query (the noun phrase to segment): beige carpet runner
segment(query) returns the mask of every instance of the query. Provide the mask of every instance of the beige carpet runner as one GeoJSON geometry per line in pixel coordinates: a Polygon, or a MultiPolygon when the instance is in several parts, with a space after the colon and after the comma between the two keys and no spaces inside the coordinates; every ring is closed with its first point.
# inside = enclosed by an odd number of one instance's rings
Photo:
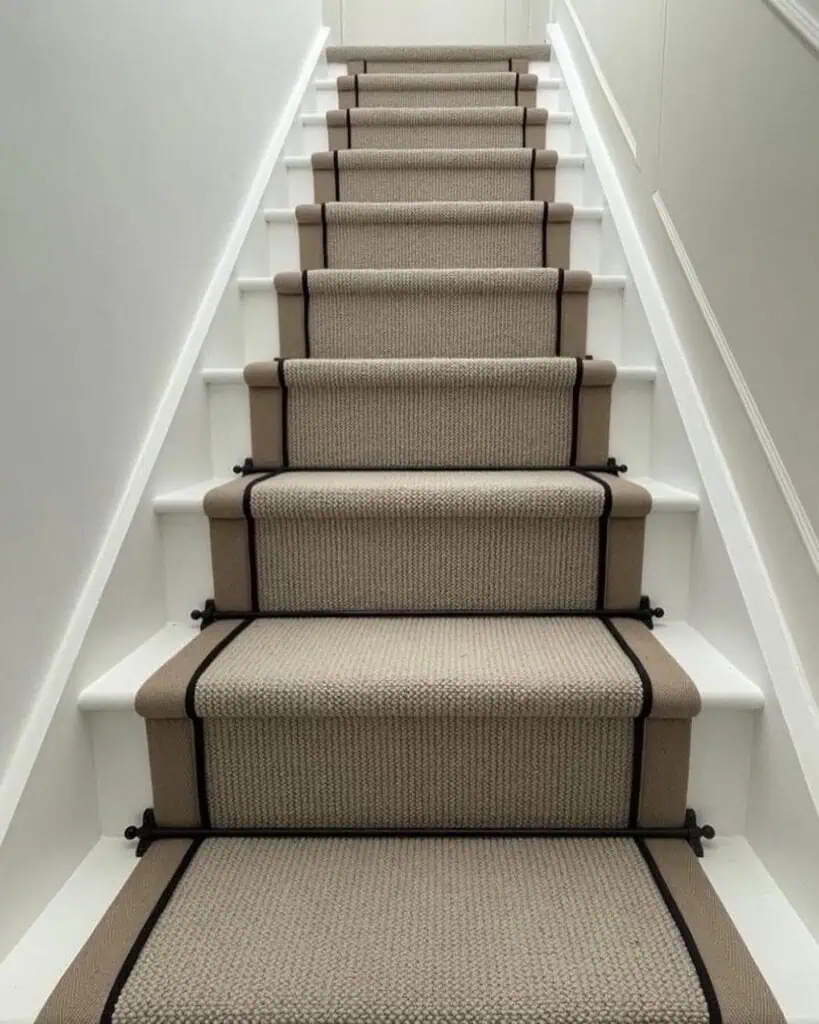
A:
{"type": "Polygon", "coordinates": [[[571,204],[512,200],[504,202],[329,202],[318,205],[303,205],[296,208],[302,269],[503,268],[569,268],[571,227],[574,211],[571,204]]]}
{"type": "Polygon", "coordinates": [[[570,266],[572,207],[553,202],[556,155],[544,150],[546,113],[533,109],[537,85],[528,63],[548,59],[548,47],[373,48],[328,51],[351,74],[339,79],[339,107],[327,117],[330,152],[313,156],[316,204],[297,208],[302,269],[277,276],[281,356],[246,366],[253,449],[241,475],[207,495],[214,586],[200,635],[141,687],[136,708],[146,722],[155,803],[138,830],[140,864],[42,1011],[39,1024],[496,1024],[500,1019],[535,1024],[781,1024],[781,1012],[696,860],[701,834],[687,808],[691,723],[700,706],[698,691],[646,626],[641,582],[648,493],[621,475],[608,448],[614,366],[585,353],[590,274],[570,266]]]}

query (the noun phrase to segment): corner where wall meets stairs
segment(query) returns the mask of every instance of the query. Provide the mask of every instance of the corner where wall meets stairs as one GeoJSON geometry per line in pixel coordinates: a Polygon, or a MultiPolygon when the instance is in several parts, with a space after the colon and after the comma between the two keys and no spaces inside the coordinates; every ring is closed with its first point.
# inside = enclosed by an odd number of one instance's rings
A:
{"type": "Polygon", "coordinates": [[[204,501],[212,577],[198,632],[140,685],[134,705],[144,724],[152,780],[151,807],[127,835],[138,844],[139,863],[45,1004],[39,1023],[206,1024],[228,1017],[262,1022],[426,1019],[491,1021],[513,1012],[524,1021],[775,1023],[786,1017],[699,861],[714,834],[690,808],[692,737],[706,697],[652,629],[660,614],[645,593],[647,550],[664,497],[622,466],[613,419],[621,367],[595,344],[595,267],[578,266],[576,187],[550,142],[558,112],[539,107],[538,77],[529,69],[550,59],[548,46],[329,49],[327,64],[345,66],[324,121],[328,148],[292,170],[310,175],[312,193],[292,218],[294,261],[268,283],[280,348],[256,351],[237,382],[247,396],[246,459],[233,479],[208,488],[204,501]]]}

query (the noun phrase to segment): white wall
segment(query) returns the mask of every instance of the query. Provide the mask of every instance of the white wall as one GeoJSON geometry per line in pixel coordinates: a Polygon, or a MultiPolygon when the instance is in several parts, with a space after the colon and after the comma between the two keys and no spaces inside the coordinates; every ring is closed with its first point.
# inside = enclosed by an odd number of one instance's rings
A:
{"type": "Polygon", "coordinates": [[[21,721],[30,709],[125,484],[166,380],[320,19],[319,0],[173,0],[72,0],[28,0],[0,6],[0,116],[4,153],[0,166],[0,325],[5,373],[0,415],[3,527],[0,531],[0,776],[11,754],[21,721]]]}
{"type": "MultiPolygon", "coordinates": [[[[456,44],[467,45],[488,45],[529,41],[529,23],[532,4],[539,5],[543,0],[390,0],[324,0],[324,22],[332,28],[333,42],[340,44],[411,45],[456,44]]],[[[543,17],[537,39],[542,41],[543,17]]]]}
{"type": "MultiPolygon", "coordinates": [[[[819,714],[819,632],[817,628],[819,531],[819,407],[814,394],[819,370],[819,292],[815,280],[819,257],[819,216],[814,169],[819,161],[819,60],[815,51],[775,13],[778,0],[617,0],[559,0],[557,18],[572,51],[686,349],[687,359],[748,517],[813,694],[799,691],[800,678],[763,663],[754,676],[764,682],[768,668],[774,680],[756,743],[748,833],[774,875],[819,934],[819,892],[814,865],[819,854],[819,820],[795,754],[811,746],[811,742],[790,743],[796,726],[809,735],[810,716],[819,714]],[[787,727],[778,701],[787,693],[792,717],[787,727]],[[797,723],[793,707],[805,709],[797,723]]],[[[709,635],[708,595],[692,596],[693,622],[709,635]]],[[[725,652],[742,664],[739,652],[725,652]]]]}

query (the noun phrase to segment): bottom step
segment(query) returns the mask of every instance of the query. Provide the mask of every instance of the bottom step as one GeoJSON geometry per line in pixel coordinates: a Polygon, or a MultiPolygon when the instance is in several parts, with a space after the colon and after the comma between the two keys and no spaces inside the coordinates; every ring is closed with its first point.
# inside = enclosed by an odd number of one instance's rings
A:
{"type": "Polygon", "coordinates": [[[168,840],[152,845],[39,1017],[42,1024],[116,1022],[212,1024],[230,1019],[267,1024],[313,1022],[487,1022],[514,1017],[516,1021],[707,1022],[766,1024],[783,1020],[776,1004],[688,845],[677,840],[555,839],[264,839],[168,840]]]}

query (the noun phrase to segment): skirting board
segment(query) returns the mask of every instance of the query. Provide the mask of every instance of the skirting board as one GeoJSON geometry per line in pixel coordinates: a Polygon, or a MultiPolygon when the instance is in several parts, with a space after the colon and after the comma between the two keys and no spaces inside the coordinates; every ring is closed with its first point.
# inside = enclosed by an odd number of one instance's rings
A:
{"type": "Polygon", "coordinates": [[[592,109],[568,42],[559,25],[550,25],[550,39],[599,179],[669,380],[690,443],[766,664],[814,804],[819,811],[819,711],[807,675],[778,601],[758,545],[687,360],[682,341],[628,203],[614,163],[592,109]]]}
{"type": "Polygon", "coordinates": [[[257,215],[272,171],[284,148],[286,138],[323,51],[329,30],[321,26],[306,54],[298,77],[268,143],[266,150],[183,345],[132,471],[65,632],[18,741],[0,786],[0,844],[6,834],[104,590],[163,445],[225,289],[228,284],[250,226],[257,215]]]}

